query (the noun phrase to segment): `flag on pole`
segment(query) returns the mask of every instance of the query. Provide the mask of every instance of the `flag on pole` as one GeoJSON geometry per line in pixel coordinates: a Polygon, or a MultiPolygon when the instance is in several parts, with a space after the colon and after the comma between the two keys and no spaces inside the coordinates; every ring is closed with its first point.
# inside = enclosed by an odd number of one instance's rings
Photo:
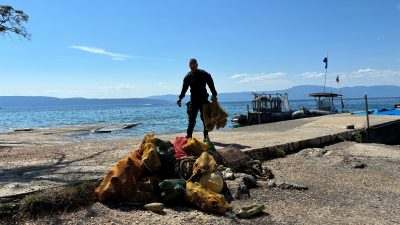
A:
{"type": "Polygon", "coordinates": [[[323,61],[325,64],[325,69],[327,69],[328,65],[328,57],[325,57],[323,60],[323,61]]]}
{"type": "Polygon", "coordinates": [[[337,75],[336,82],[339,83],[339,75],[337,75]]]}

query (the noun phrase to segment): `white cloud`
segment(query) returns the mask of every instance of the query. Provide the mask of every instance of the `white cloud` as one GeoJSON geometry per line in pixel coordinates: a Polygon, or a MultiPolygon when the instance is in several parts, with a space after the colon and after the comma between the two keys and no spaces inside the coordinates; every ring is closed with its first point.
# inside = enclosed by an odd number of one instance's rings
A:
{"type": "Polygon", "coordinates": [[[69,46],[69,48],[76,49],[87,52],[106,56],[111,57],[112,60],[121,61],[125,60],[129,58],[132,58],[144,60],[148,60],[165,61],[169,61],[174,62],[177,60],[169,58],[151,57],[146,57],[134,55],[129,55],[117,53],[110,52],[100,48],[95,47],[81,46],[75,45],[71,45],[73,46],[69,46]]]}
{"type": "Polygon", "coordinates": [[[368,73],[374,71],[374,70],[370,68],[365,68],[367,69],[360,69],[357,71],[355,72],[358,73],[368,73]]]}
{"type": "Polygon", "coordinates": [[[122,61],[126,59],[131,57],[131,56],[123,54],[117,53],[109,52],[103,49],[94,47],[83,46],[78,46],[74,45],[68,47],[71,48],[76,49],[96,54],[103,55],[111,57],[112,60],[122,61]]]}
{"type": "Polygon", "coordinates": [[[236,79],[246,77],[250,75],[247,74],[236,74],[230,77],[232,79],[236,79]]]}
{"type": "Polygon", "coordinates": [[[323,77],[324,75],[324,73],[318,72],[305,72],[301,74],[301,75],[303,79],[316,78],[323,77]]]}
{"type": "Polygon", "coordinates": [[[231,76],[230,79],[238,80],[236,81],[239,83],[251,83],[266,80],[277,79],[284,78],[286,75],[286,73],[281,72],[277,72],[275,73],[271,73],[249,74],[245,74],[247,73],[241,74],[236,74],[231,76]]]}
{"type": "Polygon", "coordinates": [[[160,90],[167,91],[175,91],[177,86],[175,85],[170,85],[169,83],[163,82],[158,82],[158,84],[157,84],[160,90]]]}
{"type": "Polygon", "coordinates": [[[354,71],[349,74],[351,76],[349,77],[360,78],[366,77],[373,78],[394,77],[400,77],[400,71],[390,70],[379,70],[368,68],[364,69],[360,69],[356,71],[354,71]]]}
{"type": "Polygon", "coordinates": [[[102,90],[110,91],[119,90],[131,90],[137,88],[133,85],[125,84],[116,84],[118,85],[108,86],[100,86],[99,89],[102,90]]]}
{"type": "Polygon", "coordinates": [[[55,89],[50,89],[52,90],[48,90],[45,92],[52,93],[60,93],[63,91],[55,89]]]}

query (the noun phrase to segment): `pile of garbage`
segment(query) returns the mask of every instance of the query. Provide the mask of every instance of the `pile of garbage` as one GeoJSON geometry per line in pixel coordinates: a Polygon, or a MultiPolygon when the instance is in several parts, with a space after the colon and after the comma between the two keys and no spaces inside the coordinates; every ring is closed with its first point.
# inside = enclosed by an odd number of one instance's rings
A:
{"type": "MultiPolygon", "coordinates": [[[[230,179],[233,175],[231,169],[225,167],[227,163],[226,158],[217,151],[211,142],[205,143],[194,138],[177,137],[173,142],[163,140],[156,138],[152,133],[145,136],[143,141],[139,148],[131,152],[124,158],[120,160],[104,178],[98,188],[96,188],[94,196],[98,200],[102,202],[125,202],[145,204],[153,203],[147,207],[153,208],[157,211],[162,210],[159,203],[170,204],[182,204],[189,203],[202,211],[214,213],[223,213],[231,208],[222,192],[228,187],[223,179],[230,179]]],[[[261,165],[258,170],[255,166],[246,168],[255,176],[262,176],[261,165]]]]}

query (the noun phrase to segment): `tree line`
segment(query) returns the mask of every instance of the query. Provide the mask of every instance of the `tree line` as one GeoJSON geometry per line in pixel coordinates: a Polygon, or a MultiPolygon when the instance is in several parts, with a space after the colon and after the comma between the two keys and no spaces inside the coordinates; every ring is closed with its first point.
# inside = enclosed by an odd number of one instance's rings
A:
{"type": "Polygon", "coordinates": [[[16,34],[18,36],[25,38],[29,40],[31,39],[31,35],[26,29],[23,24],[28,22],[29,18],[30,17],[21,10],[14,9],[12,6],[4,5],[0,5],[0,35],[12,34],[16,34]]]}

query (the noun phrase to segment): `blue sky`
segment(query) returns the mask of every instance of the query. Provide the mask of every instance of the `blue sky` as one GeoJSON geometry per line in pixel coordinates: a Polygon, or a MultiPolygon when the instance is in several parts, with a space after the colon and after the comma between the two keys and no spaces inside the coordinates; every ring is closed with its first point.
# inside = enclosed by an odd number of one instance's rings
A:
{"type": "Polygon", "coordinates": [[[126,98],[165,94],[179,94],[183,78],[188,71],[188,59],[194,57],[198,59],[199,67],[212,74],[218,92],[227,92],[273,90],[289,88],[296,85],[307,84],[324,85],[324,67],[323,58],[328,54],[329,61],[327,79],[327,86],[339,87],[335,80],[339,74],[341,86],[374,85],[383,84],[400,85],[400,0],[339,0],[325,1],[251,0],[247,1],[231,0],[175,1],[165,0],[151,0],[143,1],[121,0],[110,1],[102,0],[37,0],[33,1],[19,0],[3,0],[0,4],[9,5],[22,10],[31,17],[26,27],[32,35],[32,40],[28,41],[12,35],[0,36],[0,95],[14,95],[105,98],[126,98]]]}

